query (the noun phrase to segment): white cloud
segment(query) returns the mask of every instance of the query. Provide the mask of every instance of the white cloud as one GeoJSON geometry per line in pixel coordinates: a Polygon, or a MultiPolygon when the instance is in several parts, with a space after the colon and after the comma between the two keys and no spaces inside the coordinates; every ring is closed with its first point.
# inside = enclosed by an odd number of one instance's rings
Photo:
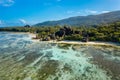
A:
{"type": "Polygon", "coordinates": [[[81,10],[77,11],[71,10],[66,11],[67,14],[72,15],[84,15],[82,16],[91,15],[95,15],[105,13],[111,12],[106,10],[102,11],[92,10],[87,9],[85,10],[81,10]]]}
{"type": "Polygon", "coordinates": [[[101,11],[101,13],[107,13],[111,11],[109,11],[101,11]]]}
{"type": "Polygon", "coordinates": [[[19,20],[22,24],[26,24],[27,23],[26,20],[22,19],[19,19],[19,20]]]}
{"type": "Polygon", "coordinates": [[[102,11],[90,10],[86,10],[84,11],[88,14],[96,14],[107,13],[111,11],[104,10],[106,11],[102,11]]]}
{"type": "Polygon", "coordinates": [[[70,10],[72,11],[68,11],[65,13],[70,14],[81,14],[81,11],[74,11],[70,10]]]}
{"type": "Polygon", "coordinates": [[[67,14],[71,14],[75,12],[73,11],[67,11],[67,14]]]}
{"type": "Polygon", "coordinates": [[[14,0],[0,0],[0,5],[3,6],[7,7],[11,6],[15,3],[14,0]]]}
{"type": "Polygon", "coordinates": [[[1,26],[2,22],[0,19],[0,24],[1,26]]]}
{"type": "Polygon", "coordinates": [[[99,11],[91,10],[85,10],[86,13],[93,14],[97,14],[98,12],[99,11]]]}
{"type": "Polygon", "coordinates": [[[79,12],[78,10],[77,14],[81,14],[80,10],[79,12]]]}

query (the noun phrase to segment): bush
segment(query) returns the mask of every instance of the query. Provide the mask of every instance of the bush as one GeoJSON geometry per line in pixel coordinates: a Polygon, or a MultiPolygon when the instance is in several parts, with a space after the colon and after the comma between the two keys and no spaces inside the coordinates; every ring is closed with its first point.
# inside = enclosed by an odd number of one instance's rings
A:
{"type": "Polygon", "coordinates": [[[82,40],[83,37],[78,34],[74,35],[66,36],[65,35],[64,40],[74,40],[78,41],[82,40]]]}

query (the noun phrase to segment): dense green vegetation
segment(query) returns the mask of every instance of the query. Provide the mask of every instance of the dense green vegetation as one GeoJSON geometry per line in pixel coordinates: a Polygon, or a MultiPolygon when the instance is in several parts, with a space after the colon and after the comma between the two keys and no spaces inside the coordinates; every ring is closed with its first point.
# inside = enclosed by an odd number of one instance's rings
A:
{"type": "Polygon", "coordinates": [[[48,40],[52,39],[63,40],[75,40],[80,41],[85,37],[89,38],[89,41],[107,41],[116,42],[120,42],[120,22],[117,22],[113,23],[105,25],[101,25],[94,27],[72,27],[64,26],[62,27],[58,26],[42,27],[12,27],[4,28],[0,28],[0,31],[9,31],[20,32],[24,32],[37,33],[36,39],[37,38],[38,38],[42,40],[48,40]]]}

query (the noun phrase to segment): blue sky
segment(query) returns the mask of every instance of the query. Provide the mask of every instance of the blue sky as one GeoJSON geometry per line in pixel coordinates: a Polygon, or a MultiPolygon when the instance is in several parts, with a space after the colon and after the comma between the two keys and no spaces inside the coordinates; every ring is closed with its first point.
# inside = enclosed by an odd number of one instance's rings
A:
{"type": "Polygon", "coordinates": [[[18,25],[33,24],[45,21],[52,20],[57,20],[66,18],[74,16],[80,16],[93,15],[97,14],[104,13],[111,11],[115,11],[120,9],[120,0],[0,0],[0,26],[11,26],[18,25]]]}

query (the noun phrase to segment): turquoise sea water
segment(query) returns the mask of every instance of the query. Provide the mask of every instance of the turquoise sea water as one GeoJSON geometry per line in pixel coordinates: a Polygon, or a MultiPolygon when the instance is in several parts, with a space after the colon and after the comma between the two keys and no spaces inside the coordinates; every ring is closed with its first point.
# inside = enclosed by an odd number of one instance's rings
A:
{"type": "Polygon", "coordinates": [[[21,34],[16,33],[0,32],[0,80],[120,80],[120,49],[119,47],[105,46],[100,46],[80,45],[75,45],[59,44],[55,44],[44,42],[33,42],[28,34],[20,33],[21,34]]]}

